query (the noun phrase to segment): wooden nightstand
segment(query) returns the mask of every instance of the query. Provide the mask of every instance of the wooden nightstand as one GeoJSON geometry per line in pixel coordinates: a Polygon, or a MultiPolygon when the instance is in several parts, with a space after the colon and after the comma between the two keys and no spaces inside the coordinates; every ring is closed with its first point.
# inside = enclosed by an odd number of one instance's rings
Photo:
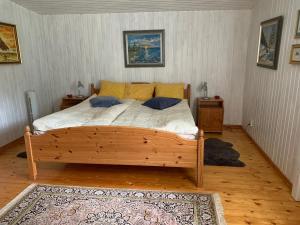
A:
{"type": "Polygon", "coordinates": [[[69,97],[65,96],[62,100],[62,102],[60,108],[61,110],[71,107],[80,103],[89,97],[84,96],[80,97],[76,96],[69,97]]]}
{"type": "Polygon", "coordinates": [[[198,97],[197,102],[197,120],[199,129],[203,129],[205,133],[206,132],[223,132],[223,120],[224,112],[223,99],[219,98],[221,99],[210,98],[207,100],[198,97]]]}

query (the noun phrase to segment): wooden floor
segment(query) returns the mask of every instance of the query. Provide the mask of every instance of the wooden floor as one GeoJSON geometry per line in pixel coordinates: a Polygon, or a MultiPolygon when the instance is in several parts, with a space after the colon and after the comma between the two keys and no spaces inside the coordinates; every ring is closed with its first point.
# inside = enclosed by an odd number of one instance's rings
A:
{"type": "MultiPolygon", "coordinates": [[[[38,183],[89,186],[140,189],[165,190],[186,191],[210,191],[220,193],[225,211],[225,217],[229,225],[300,225],[300,202],[295,202],[290,195],[290,189],[269,162],[265,160],[259,151],[247,136],[241,129],[231,129],[227,128],[222,135],[208,135],[218,137],[233,143],[235,148],[241,153],[241,159],[248,165],[244,168],[237,168],[205,166],[204,189],[198,189],[194,187],[192,171],[180,169],[131,167],[109,166],[81,165],[62,165],[44,164],[39,167],[38,183]]],[[[0,150],[0,208],[11,200],[31,182],[27,177],[27,169],[26,160],[15,157],[16,154],[24,150],[24,146],[21,142],[0,150]]]]}

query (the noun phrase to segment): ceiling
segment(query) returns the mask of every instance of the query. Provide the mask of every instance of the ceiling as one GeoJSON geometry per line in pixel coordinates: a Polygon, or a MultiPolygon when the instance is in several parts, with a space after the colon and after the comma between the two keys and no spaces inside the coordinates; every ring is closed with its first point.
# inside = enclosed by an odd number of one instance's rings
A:
{"type": "Polygon", "coordinates": [[[187,11],[210,10],[226,10],[247,9],[251,9],[254,0],[10,0],[32,11],[42,14],[86,14],[109,13],[132,12],[144,12],[167,11],[187,11]]]}

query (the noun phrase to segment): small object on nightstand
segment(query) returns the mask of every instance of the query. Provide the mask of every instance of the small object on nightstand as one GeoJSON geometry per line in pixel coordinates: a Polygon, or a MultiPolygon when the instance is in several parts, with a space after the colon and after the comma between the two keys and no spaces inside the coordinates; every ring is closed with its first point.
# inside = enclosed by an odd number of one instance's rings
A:
{"type": "Polygon", "coordinates": [[[197,99],[197,120],[199,129],[203,129],[205,133],[206,132],[223,132],[223,120],[224,112],[223,99],[219,97],[219,100],[216,95],[214,98],[210,98],[206,99],[200,98],[197,99]]]}
{"type": "Polygon", "coordinates": [[[70,98],[70,95],[68,95],[66,96],[62,99],[62,102],[60,108],[61,110],[71,107],[80,103],[89,97],[83,96],[72,96],[72,94],[70,98]]]}
{"type": "Polygon", "coordinates": [[[200,91],[202,91],[203,89],[204,95],[202,98],[202,99],[206,100],[210,99],[208,97],[208,87],[207,82],[202,82],[200,85],[200,91]]]}
{"type": "Polygon", "coordinates": [[[80,90],[84,88],[84,86],[81,81],[78,81],[77,85],[78,91],[78,97],[84,97],[84,96],[80,94],[80,90]]]}

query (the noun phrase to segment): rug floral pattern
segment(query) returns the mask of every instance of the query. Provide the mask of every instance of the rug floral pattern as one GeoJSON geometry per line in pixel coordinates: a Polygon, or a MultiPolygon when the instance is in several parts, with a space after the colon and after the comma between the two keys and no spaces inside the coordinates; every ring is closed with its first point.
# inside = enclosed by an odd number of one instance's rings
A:
{"type": "Polygon", "coordinates": [[[36,185],[33,189],[23,196],[13,207],[0,217],[0,225],[20,224],[25,225],[41,224],[50,225],[74,224],[79,225],[216,225],[216,214],[212,195],[207,194],[148,191],[113,189],[105,189],[40,185],[36,185]]]}

